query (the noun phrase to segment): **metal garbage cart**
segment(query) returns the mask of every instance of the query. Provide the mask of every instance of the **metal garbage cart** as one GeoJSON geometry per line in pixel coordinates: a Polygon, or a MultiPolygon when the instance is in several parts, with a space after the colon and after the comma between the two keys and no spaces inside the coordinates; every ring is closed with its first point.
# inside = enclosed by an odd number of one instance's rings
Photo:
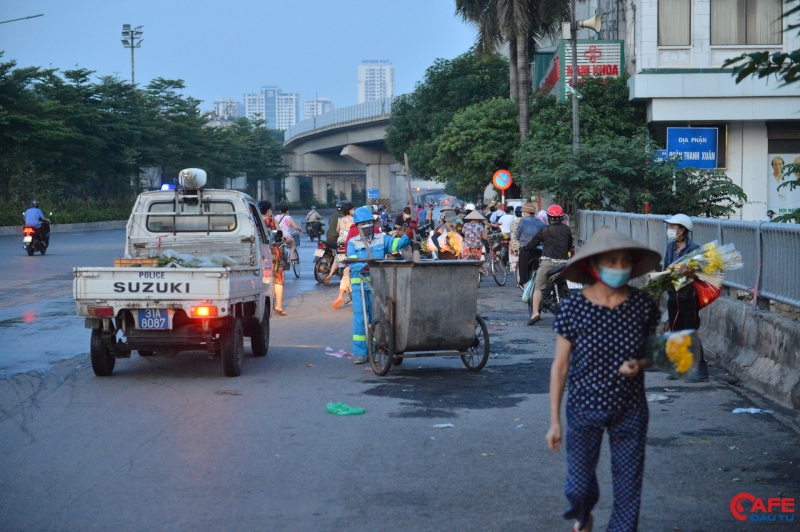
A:
{"type": "Polygon", "coordinates": [[[369,284],[372,290],[373,308],[373,320],[368,329],[368,357],[374,373],[380,376],[386,375],[393,365],[400,365],[404,358],[459,355],[467,369],[478,372],[486,365],[490,352],[490,342],[485,322],[477,313],[478,286],[474,279],[481,262],[469,260],[425,261],[376,260],[369,260],[369,284]]]}

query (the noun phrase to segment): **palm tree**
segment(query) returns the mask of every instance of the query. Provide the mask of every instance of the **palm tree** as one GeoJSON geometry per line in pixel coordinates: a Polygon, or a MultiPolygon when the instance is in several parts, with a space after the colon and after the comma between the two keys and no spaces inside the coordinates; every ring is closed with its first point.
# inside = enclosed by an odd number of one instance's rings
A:
{"type": "Polygon", "coordinates": [[[508,43],[509,49],[511,99],[517,100],[519,105],[519,117],[520,141],[524,140],[528,133],[530,122],[529,112],[530,72],[529,65],[537,45],[537,40],[549,35],[554,35],[560,28],[561,21],[568,20],[570,9],[570,0],[456,0],[456,14],[477,27],[476,47],[479,54],[496,52],[503,43],[508,43]]]}

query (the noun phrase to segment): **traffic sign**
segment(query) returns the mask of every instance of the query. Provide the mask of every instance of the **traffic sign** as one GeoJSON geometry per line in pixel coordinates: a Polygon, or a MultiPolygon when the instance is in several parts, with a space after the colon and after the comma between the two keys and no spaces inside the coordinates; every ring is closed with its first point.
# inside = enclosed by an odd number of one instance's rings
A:
{"type": "Polygon", "coordinates": [[[503,169],[495,172],[492,179],[493,184],[498,190],[505,191],[512,185],[513,181],[511,174],[508,170],[503,169]]]}

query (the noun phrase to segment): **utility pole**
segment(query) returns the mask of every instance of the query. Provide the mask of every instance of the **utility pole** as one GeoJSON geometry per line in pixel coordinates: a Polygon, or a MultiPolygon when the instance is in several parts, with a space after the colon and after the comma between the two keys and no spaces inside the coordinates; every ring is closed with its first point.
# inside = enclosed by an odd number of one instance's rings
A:
{"type": "Polygon", "coordinates": [[[577,154],[580,142],[579,135],[580,128],[579,123],[579,102],[577,90],[578,81],[577,62],[577,41],[578,27],[576,19],[576,0],[571,0],[571,20],[570,24],[571,42],[572,93],[573,134],[573,152],[577,154]]]}
{"type": "Polygon", "coordinates": [[[130,48],[131,52],[131,84],[135,86],[134,50],[136,48],[140,48],[143,41],[142,35],[143,35],[142,26],[138,26],[132,29],[130,24],[123,24],[122,37],[123,35],[122,43],[124,48],[130,48]]]}

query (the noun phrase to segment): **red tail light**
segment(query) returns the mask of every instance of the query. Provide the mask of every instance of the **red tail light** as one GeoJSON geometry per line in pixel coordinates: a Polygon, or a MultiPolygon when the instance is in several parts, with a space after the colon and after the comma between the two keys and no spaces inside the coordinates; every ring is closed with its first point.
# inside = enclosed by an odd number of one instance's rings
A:
{"type": "Polygon", "coordinates": [[[35,232],[35,228],[30,226],[25,226],[23,229],[23,233],[26,235],[31,235],[35,232]]]}
{"type": "Polygon", "coordinates": [[[115,315],[113,307],[92,307],[88,307],[89,314],[95,317],[114,317],[115,315]]]}
{"type": "Polygon", "coordinates": [[[218,316],[218,308],[215,306],[199,306],[195,307],[190,307],[190,315],[193,317],[209,317],[218,316]]]}
{"type": "Polygon", "coordinates": [[[322,241],[319,241],[317,245],[318,249],[325,249],[326,246],[325,245],[322,241]]]}

